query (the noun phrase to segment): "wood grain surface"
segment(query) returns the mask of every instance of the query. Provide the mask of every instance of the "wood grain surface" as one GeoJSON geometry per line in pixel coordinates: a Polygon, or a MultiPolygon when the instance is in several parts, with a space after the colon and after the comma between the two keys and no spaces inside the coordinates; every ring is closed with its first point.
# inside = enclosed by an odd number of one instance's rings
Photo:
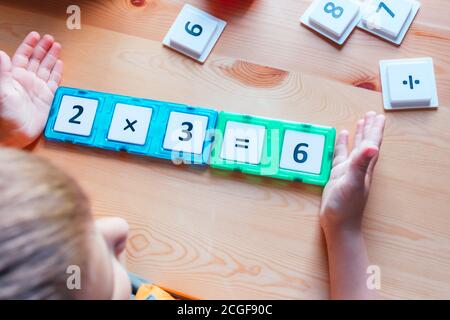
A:
{"type": "MultiPolygon", "coordinates": [[[[384,143],[365,214],[364,229],[372,262],[380,266],[382,274],[382,297],[391,299],[450,298],[450,2],[446,0],[422,0],[422,6],[402,45],[398,47],[358,29],[354,31],[344,46],[340,48],[300,25],[298,20],[311,1],[285,0],[213,0],[177,1],[173,0],[47,1],[4,0],[0,4],[0,48],[11,54],[24,36],[31,30],[52,34],[62,43],[65,66],[63,85],[208,107],[229,111],[331,126],[353,130],[357,119],[367,110],[383,112],[377,61],[384,59],[431,56],[434,60],[440,107],[433,111],[388,112],[384,143]],[[227,27],[204,66],[161,46],[161,42],[185,1],[229,22],[227,27]],[[81,6],[82,30],[66,29],[66,9],[71,3],[81,6]]],[[[130,270],[153,280],[159,285],[199,298],[254,298],[321,299],[329,296],[327,260],[324,240],[319,226],[318,213],[322,188],[224,172],[216,170],[179,167],[167,162],[124,154],[48,142],[41,139],[32,151],[47,158],[76,178],[90,196],[95,216],[122,216],[130,222],[131,230],[127,250],[127,263],[130,270]]]]}

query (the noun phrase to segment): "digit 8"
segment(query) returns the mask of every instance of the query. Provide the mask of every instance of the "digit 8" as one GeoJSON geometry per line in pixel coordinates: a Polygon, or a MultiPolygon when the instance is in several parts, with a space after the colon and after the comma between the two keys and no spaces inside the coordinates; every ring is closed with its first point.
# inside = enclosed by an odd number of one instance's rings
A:
{"type": "Polygon", "coordinates": [[[332,2],[327,2],[324,7],[324,11],[327,13],[331,13],[334,19],[335,17],[336,19],[341,17],[344,11],[343,7],[339,6],[337,6],[332,2]]]}

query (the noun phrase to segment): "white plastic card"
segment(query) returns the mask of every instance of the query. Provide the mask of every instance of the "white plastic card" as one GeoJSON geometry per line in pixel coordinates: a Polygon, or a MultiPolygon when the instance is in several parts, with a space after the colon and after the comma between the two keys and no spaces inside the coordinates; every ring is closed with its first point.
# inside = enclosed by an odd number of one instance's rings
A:
{"type": "Polygon", "coordinates": [[[300,171],[315,174],[320,174],[325,140],[325,136],[290,130],[286,130],[284,137],[280,163],[280,168],[296,171],[300,171]]]}
{"type": "Polygon", "coordinates": [[[152,109],[146,107],[117,103],[115,108],[108,135],[108,140],[129,143],[139,145],[144,145],[146,142],[148,131],[152,114],[152,109]]]}
{"type": "Polygon", "coordinates": [[[225,129],[221,153],[221,158],[227,160],[258,165],[261,161],[262,154],[266,132],[266,128],[263,126],[230,121],[228,121],[225,129]]]}
{"type": "Polygon", "coordinates": [[[384,39],[399,45],[401,44],[420,7],[420,3],[415,0],[370,0],[363,8],[363,15],[358,27],[379,36],[384,39]]]}
{"type": "Polygon", "coordinates": [[[358,23],[361,17],[360,5],[358,3],[351,0],[315,0],[308,8],[300,19],[301,23],[339,44],[343,44],[352,31],[358,23]]]}
{"type": "Polygon", "coordinates": [[[438,107],[438,101],[434,71],[432,58],[419,58],[415,59],[387,60],[380,61],[380,73],[382,85],[384,108],[389,110],[394,109],[424,108],[429,107],[438,107]]]}
{"type": "Polygon", "coordinates": [[[173,49],[201,62],[204,62],[212,50],[215,44],[226,26],[226,22],[213,16],[190,5],[186,4],[181,11],[163,41],[163,44],[173,49]]]}
{"type": "Polygon", "coordinates": [[[90,136],[98,105],[98,100],[65,95],[63,96],[54,127],[54,131],[84,136],[90,136]]]}
{"type": "Polygon", "coordinates": [[[170,114],[164,139],[163,147],[168,150],[178,151],[196,154],[202,154],[204,142],[206,137],[206,132],[208,121],[208,117],[198,115],[179,112],[171,112],[170,114]]]}

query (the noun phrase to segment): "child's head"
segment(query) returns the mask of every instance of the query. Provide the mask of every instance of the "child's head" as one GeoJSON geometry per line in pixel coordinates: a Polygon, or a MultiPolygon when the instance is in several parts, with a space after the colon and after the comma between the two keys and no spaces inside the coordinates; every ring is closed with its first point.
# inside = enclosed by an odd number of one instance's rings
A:
{"type": "Polygon", "coordinates": [[[94,223],[87,198],[77,184],[68,176],[44,160],[21,151],[0,148],[0,299],[70,299],[74,298],[89,299],[127,299],[130,294],[130,284],[125,270],[118,261],[118,256],[124,251],[128,228],[126,222],[121,219],[103,219],[94,223]],[[72,276],[76,276],[78,267],[81,272],[80,277],[81,290],[74,289],[66,283],[77,284],[72,276]]]}

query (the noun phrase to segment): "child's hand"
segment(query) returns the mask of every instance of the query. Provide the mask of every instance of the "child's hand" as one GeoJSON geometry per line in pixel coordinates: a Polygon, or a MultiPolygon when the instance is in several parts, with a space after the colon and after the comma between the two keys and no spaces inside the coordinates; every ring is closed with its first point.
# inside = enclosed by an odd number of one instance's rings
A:
{"type": "Polygon", "coordinates": [[[43,130],[48,117],[49,109],[53,99],[54,93],[59,85],[62,76],[63,64],[59,58],[61,50],[61,45],[54,41],[53,37],[46,35],[41,39],[40,35],[36,32],[30,32],[18,48],[12,59],[4,52],[0,50],[0,144],[19,147],[27,146],[39,137],[43,130]]]}
{"type": "Polygon", "coordinates": [[[385,119],[384,115],[378,115],[374,112],[367,112],[364,118],[358,121],[355,136],[353,149],[349,155],[348,148],[348,131],[342,131],[339,135],[337,139],[333,164],[330,180],[324,189],[320,213],[321,219],[321,224],[325,232],[331,232],[339,230],[353,230],[360,231],[362,217],[369,191],[374,168],[378,158],[379,150],[382,140],[385,123],[385,119]]]}

